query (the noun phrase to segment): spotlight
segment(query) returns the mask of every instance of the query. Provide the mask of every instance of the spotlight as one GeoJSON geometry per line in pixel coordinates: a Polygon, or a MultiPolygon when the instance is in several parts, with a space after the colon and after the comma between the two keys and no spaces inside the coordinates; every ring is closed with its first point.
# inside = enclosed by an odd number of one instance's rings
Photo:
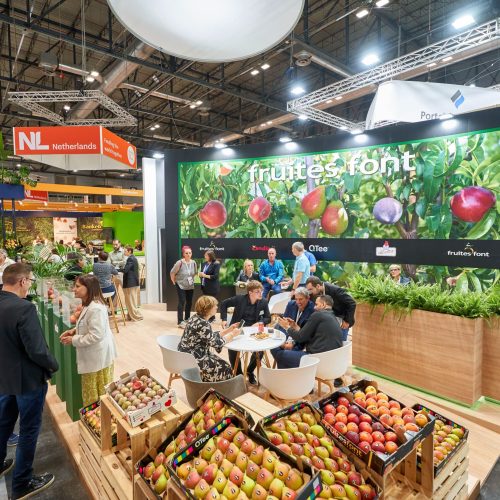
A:
{"type": "Polygon", "coordinates": [[[338,101],[343,99],[343,96],[338,96],[334,98],[336,99],[334,100],[337,100],[338,101]]]}
{"type": "Polygon", "coordinates": [[[253,76],[257,76],[255,75],[259,74],[259,70],[258,69],[254,69],[249,73],[253,76]]]}
{"type": "Polygon", "coordinates": [[[298,119],[302,121],[304,121],[308,119],[309,118],[305,115],[304,114],[300,114],[299,116],[298,114],[298,119]]]}
{"type": "Polygon", "coordinates": [[[261,69],[264,70],[266,70],[270,68],[270,64],[266,63],[265,63],[261,65],[261,69]]]}
{"type": "Polygon", "coordinates": [[[446,119],[448,120],[444,120],[442,124],[442,127],[447,130],[451,130],[457,127],[458,125],[458,120],[454,119],[446,119]]]}
{"type": "Polygon", "coordinates": [[[158,159],[162,159],[164,158],[164,154],[157,152],[156,151],[153,155],[153,158],[158,159]]]}
{"type": "Polygon", "coordinates": [[[353,135],[358,135],[363,133],[362,129],[358,128],[354,128],[356,129],[353,129],[349,132],[353,135]]]}
{"type": "Polygon", "coordinates": [[[217,141],[214,146],[218,149],[222,149],[227,148],[227,145],[222,142],[218,141],[217,141]]]}
{"type": "Polygon", "coordinates": [[[197,100],[195,104],[198,106],[201,106],[203,103],[203,101],[201,100],[197,100]]]}
{"type": "Polygon", "coordinates": [[[354,137],[355,142],[361,144],[366,142],[368,138],[368,135],[364,134],[365,133],[360,133],[354,137]]]}
{"type": "Polygon", "coordinates": [[[268,124],[266,125],[271,125],[273,122],[274,121],[270,120],[266,122],[268,124]]]}
{"type": "Polygon", "coordinates": [[[17,163],[16,166],[16,167],[20,167],[23,165],[21,163],[17,163]]]}
{"type": "Polygon", "coordinates": [[[370,12],[366,9],[362,9],[356,13],[356,17],[359,19],[360,19],[368,15],[369,13],[370,12]]]}
{"type": "Polygon", "coordinates": [[[427,67],[430,68],[436,66],[436,63],[434,62],[427,64],[427,67]]]}
{"type": "Polygon", "coordinates": [[[305,90],[302,86],[298,85],[294,85],[291,89],[291,93],[294,95],[300,95],[306,92],[305,91],[305,90]]]}
{"type": "Polygon", "coordinates": [[[279,141],[282,143],[286,143],[291,142],[292,139],[288,136],[283,136],[279,138],[279,141]]]}
{"type": "Polygon", "coordinates": [[[471,15],[467,14],[458,18],[454,21],[452,22],[452,26],[456,29],[460,29],[468,26],[475,23],[475,19],[471,15]]]}
{"type": "Polygon", "coordinates": [[[447,62],[453,59],[453,57],[452,56],[448,56],[444,58],[443,57],[442,62],[447,62]]]}
{"type": "Polygon", "coordinates": [[[152,131],[156,130],[157,129],[153,126],[151,126],[150,129],[152,131]]]}
{"type": "Polygon", "coordinates": [[[389,0],[378,0],[376,3],[376,7],[380,8],[388,4],[389,2],[389,0]]]}
{"type": "Polygon", "coordinates": [[[196,105],[195,104],[191,104],[189,107],[191,108],[189,109],[195,109],[196,107],[196,105]]]}
{"type": "Polygon", "coordinates": [[[369,66],[378,63],[380,60],[379,56],[376,54],[372,53],[367,55],[361,61],[364,65],[369,66]]]}
{"type": "Polygon", "coordinates": [[[125,177],[125,175],[126,174],[122,173],[121,172],[120,177],[125,177]]]}
{"type": "Polygon", "coordinates": [[[333,100],[329,99],[325,101],[327,105],[328,104],[332,103],[332,101],[333,100]]]}
{"type": "Polygon", "coordinates": [[[85,79],[87,82],[91,83],[95,81],[95,77],[94,77],[89,74],[90,75],[87,75],[85,79]]]}
{"type": "Polygon", "coordinates": [[[99,76],[99,72],[95,70],[93,70],[90,72],[90,76],[94,77],[92,78],[97,78],[99,76]]]}
{"type": "Polygon", "coordinates": [[[65,111],[69,111],[71,108],[71,106],[67,104],[63,106],[63,108],[65,111]]]}
{"type": "Polygon", "coordinates": [[[445,113],[447,114],[443,114],[439,116],[439,119],[442,120],[448,120],[454,117],[453,116],[451,113],[445,113]]]}

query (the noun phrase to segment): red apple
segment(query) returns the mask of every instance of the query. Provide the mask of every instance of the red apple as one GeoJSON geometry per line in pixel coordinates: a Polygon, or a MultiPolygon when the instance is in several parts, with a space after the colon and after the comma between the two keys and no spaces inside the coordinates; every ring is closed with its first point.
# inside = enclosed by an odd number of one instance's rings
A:
{"type": "Polygon", "coordinates": [[[319,186],[311,191],[302,199],[301,204],[302,209],[305,215],[310,219],[316,219],[321,217],[326,207],[325,186],[319,186]]]}
{"type": "Polygon", "coordinates": [[[490,208],[494,206],[496,202],[495,194],[491,191],[485,188],[477,186],[471,186],[461,190],[452,197],[450,204],[453,215],[462,220],[468,222],[478,222],[490,208]]]}
{"type": "Polygon", "coordinates": [[[325,210],[321,219],[321,226],[324,232],[330,235],[340,235],[348,228],[348,215],[341,201],[331,201],[325,210]]]}

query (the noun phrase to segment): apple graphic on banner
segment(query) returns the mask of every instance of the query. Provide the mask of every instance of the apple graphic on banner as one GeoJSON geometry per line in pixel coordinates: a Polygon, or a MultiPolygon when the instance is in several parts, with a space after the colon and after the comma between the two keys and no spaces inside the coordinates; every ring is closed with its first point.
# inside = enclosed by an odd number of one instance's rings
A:
{"type": "Polygon", "coordinates": [[[373,209],[373,214],[376,220],[384,224],[394,224],[400,220],[403,211],[401,203],[397,200],[393,198],[389,197],[385,197],[377,201],[373,209]]]}
{"type": "Polygon", "coordinates": [[[266,220],[269,216],[271,212],[272,206],[266,198],[262,197],[256,197],[250,204],[248,210],[248,214],[251,219],[257,224],[262,222],[266,220]]]}
{"type": "Polygon", "coordinates": [[[493,192],[485,188],[477,186],[471,186],[463,189],[458,192],[452,197],[450,205],[452,213],[458,218],[466,222],[477,222],[482,219],[485,214],[496,202],[496,198],[493,192]]]}
{"type": "Polygon", "coordinates": [[[217,228],[221,226],[226,223],[227,217],[227,212],[225,207],[223,203],[217,200],[209,200],[203,208],[199,213],[200,220],[205,226],[212,229],[217,228]]]}
{"type": "Polygon", "coordinates": [[[320,217],[323,213],[326,207],[325,186],[319,186],[311,191],[302,199],[301,204],[302,209],[305,215],[310,219],[316,219],[320,217]]]}
{"type": "Polygon", "coordinates": [[[324,232],[330,235],[340,235],[347,229],[348,223],[348,215],[344,207],[342,202],[337,200],[329,203],[324,212],[321,218],[321,226],[324,232]]]}

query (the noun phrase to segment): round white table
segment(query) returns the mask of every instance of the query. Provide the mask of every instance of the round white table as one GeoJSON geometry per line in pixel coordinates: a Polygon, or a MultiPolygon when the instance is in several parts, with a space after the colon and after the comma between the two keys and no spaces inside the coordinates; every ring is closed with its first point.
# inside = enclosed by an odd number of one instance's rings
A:
{"type": "MultiPolygon", "coordinates": [[[[265,351],[280,347],[285,341],[286,335],[275,328],[273,333],[269,333],[267,327],[263,330],[271,336],[266,339],[260,340],[256,339],[252,334],[258,333],[258,327],[254,326],[243,327],[243,334],[238,336],[233,340],[231,342],[224,345],[225,348],[238,352],[233,370],[234,375],[236,375],[240,358],[243,368],[243,372],[246,379],[249,360],[252,353],[264,351],[268,366],[269,362],[265,351]],[[277,331],[279,334],[279,338],[275,337],[277,331]]],[[[258,376],[260,365],[260,360],[257,355],[257,374],[258,376]]]]}

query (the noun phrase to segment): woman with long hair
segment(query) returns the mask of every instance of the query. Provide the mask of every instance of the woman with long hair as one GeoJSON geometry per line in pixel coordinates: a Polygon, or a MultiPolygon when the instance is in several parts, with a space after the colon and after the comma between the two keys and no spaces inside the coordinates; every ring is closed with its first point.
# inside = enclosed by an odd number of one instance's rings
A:
{"type": "Polygon", "coordinates": [[[242,282],[246,283],[254,280],[259,281],[259,275],[256,271],[255,273],[253,261],[249,259],[245,259],[243,269],[238,276],[237,282],[242,282]]]}
{"type": "Polygon", "coordinates": [[[98,400],[100,396],[105,394],[105,386],[113,381],[113,363],[117,356],[116,348],[113,335],[109,326],[108,313],[98,280],[94,275],[80,275],[75,280],[74,291],[75,297],[82,300],[83,309],[75,327],[64,332],[60,337],[61,344],[70,345],[76,348],[77,362],[77,372],[82,375],[82,389],[83,405],[86,406],[98,400]]]}
{"type": "Polygon", "coordinates": [[[188,246],[183,246],[181,250],[182,252],[182,258],[175,263],[170,272],[170,278],[176,289],[178,297],[177,314],[179,328],[184,328],[191,312],[194,288],[194,279],[197,274],[197,264],[192,258],[192,249],[188,246]]]}
{"type": "Polygon", "coordinates": [[[209,382],[215,382],[229,379],[233,377],[231,366],[224,360],[210,351],[211,347],[220,353],[224,344],[231,341],[240,333],[238,329],[239,324],[235,324],[220,332],[213,332],[209,319],[214,316],[217,310],[218,300],[211,296],[202,296],[197,301],[195,305],[196,314],[187,321],[185,329],[178,347],[178,351],[192,353],[196,359],[200,370],[202,381],[209,382]]]}

